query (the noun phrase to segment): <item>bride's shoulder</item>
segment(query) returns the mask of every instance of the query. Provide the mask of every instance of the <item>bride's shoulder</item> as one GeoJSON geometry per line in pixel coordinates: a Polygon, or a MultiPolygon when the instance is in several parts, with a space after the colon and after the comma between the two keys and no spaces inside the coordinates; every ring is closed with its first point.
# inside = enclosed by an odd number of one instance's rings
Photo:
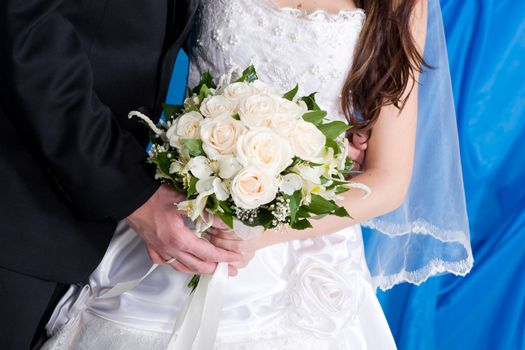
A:
{"type": "Polygon", "coordinates": [[[425,45],[425,41],[427,28],[428,4],[428,0],[416,0],[414,7],[412,11],[411,22],[411,29],[412,35],[416,44],[422,53],[425,45]]]}

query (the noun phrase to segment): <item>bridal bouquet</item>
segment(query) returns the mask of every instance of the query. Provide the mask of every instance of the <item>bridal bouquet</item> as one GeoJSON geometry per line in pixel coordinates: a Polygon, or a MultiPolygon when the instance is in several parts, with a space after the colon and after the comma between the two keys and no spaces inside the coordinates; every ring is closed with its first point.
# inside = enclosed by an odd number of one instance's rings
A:
{"type": "Polygon", "coordinates": [[[364,187],[345,180],[354,162],[347,155],[347,144],[345,133],[350,127],[344,122],[326,120],[327,114],[316,104],[315,94],[297,98],[298,86],[286,93],[280,95],[275,88],[258,80],[255,69],[251,66],[244,71],[238,80],[231,82],[231,75],[223,77],[217,86],[209,73],[204,73],[199,84],[190,91],[183,105],[163,105],[165,119],[158,126],[140,112],[131,112],[130,117],[140,117],[151,129],[152,145],[149,151],[149,161],[157,166],[156,177],[173,185],[187,196],[187,200],[178,204],[178,208],[186,212],[195,223],[210,223],[209,214],[217,215],[240,236],[284,225],[300,230],[311,227],[310,220],[328,215],[349,216],[345,208],[337,204],[338,197],[351,187],[364,187]]]}

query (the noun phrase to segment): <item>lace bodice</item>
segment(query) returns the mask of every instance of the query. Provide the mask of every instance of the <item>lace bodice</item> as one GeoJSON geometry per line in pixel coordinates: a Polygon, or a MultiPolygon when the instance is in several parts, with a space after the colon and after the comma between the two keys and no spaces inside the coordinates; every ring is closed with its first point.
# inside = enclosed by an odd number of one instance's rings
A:
{"type": "Polygon", "coordinates": [[[327,110],[332,118],[342,117],[340,102],[342,88],[351,66],[353,53],[364,19],[364,10],[342,10],[337,15],[321,10],[309,14],[297,9],[279,8],[270,0],[204,0],[197,18],[190,56],[190,65],[189,86],[197,85],[201,72],[208,70],[215,76],[226,74],[230,69],[244,68],[253,63],[261,80],[274,84],[285,92],[299,83],[301,96],[318,91],[317,99],[320,105],[327,110]]]}

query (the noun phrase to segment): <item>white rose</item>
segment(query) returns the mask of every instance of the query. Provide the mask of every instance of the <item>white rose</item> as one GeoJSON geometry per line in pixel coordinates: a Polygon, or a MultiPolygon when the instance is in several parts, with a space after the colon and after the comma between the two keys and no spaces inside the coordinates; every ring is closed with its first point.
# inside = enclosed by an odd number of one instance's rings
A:
{"type": "Polygon", "coordinates": [[[269,203],[275,199],[278,189],[276,178],[270,176],[265,172],[254,166],[250,166],[241,170],[232,181],[230,190],[232,199],[237,207],[244,209],[255,209],[262,205],[269,203]]]}
{"type": "Polygon", "coordinates": [[[319,161],[319,157],[326,144],[326,137],[314,124],[300,120],[295,126],[292,132],[288,135],[288,139],[296,156],[304,160],[314,162],[319,161]]]}
{"type": "Polygon", "coordinates": [[[202,103],[200,109],[201,112],[205,117],[212,118],[223,114],[227,114],[231,115],[235,114],[236,106],[235,104],[225,97],[221,95],[212,96],[205,99],[202,103]]]}
{"type": "Polygon", "coordinates": [[[205,119],[201,124],[200,133],[200,137],[203,143],[203,148],[209,158],[213,160],[218,160],[224,157],[230,157],[234,155],[237,141],[239,138],[246,130],[242,123],[234,119],[229,114],[224,114],[210,119],[205,119]]]}
{"type": "Polygon", "coordinates": [[[199,137],[200,126],[200,122],[204,119],[198,112],[193,111],[185,114],[175,119],[172,126],[168,130],[166,134],[172,147],[180,147],[183,139],[194,139],[199,137]]]}
{"type": "Polygon", "coordinates": [[[279,94],[275,87],[272,86],[259,80],[255,80],[255,81],[251,83],[251,85],[256,93],[264,95],[273,96],[279,96],[279,94]]]}
{"type": "Polygon", "coordinates": [[[238,140],[236,146],[237,158],[243,166],[254,165],[262,169],[271,175],[277,175],[285,169],[292,163],[293,153],[290,145],[288,141],[269,128],[265,128],[261,127],[252,129],[243,134],[238,140]]]}
{"type": "Polygon", "coordinates": [[[276,101],[278,102],[276,114],[280,116],[292,118],[297,119],[301,118],[308,110],[306,104],[302,101],[298,102],[290,101],[286,99],[281,97],[276,101]]]}
{"type": "Polygon", "coordinates": [[[229,85],[225,88],[222,95],[234,103],[237,104],[242,100],[254,94],[254,88],[248,83],[242,82],[238,82],[229,85]]]}
{"type": "Polygon", "coordinates": [[[241,121],[249,127],[256,127],[265,125],[265,120],[275,115],[277,111],[277,104],[275,98],[269,96],[263,95],[254,95],[249,97],[242,100],[239,106],[239,114],[241,121]]]}
{"type": "Polygon", "coordinates": [[[358,311],[364,299],[364,288],[365,282],[357,271],[336,269],[333,264],[315,257],[303,257],[289,279],[290,301],[290,319],[298,326],[302,328],[324,336],[337,334],[358,311]]]}
{"type": "Polygon", "coordinates": [[[287,137],[294,129],[297,123],[301,118],[304,113],[306,113],[307,109],[305,105],[301,105],[280,97],[276,99],[277,106],[276,113],[267,117],[260,123],[263,125],[271,128],[283,137],[287,137]]]}

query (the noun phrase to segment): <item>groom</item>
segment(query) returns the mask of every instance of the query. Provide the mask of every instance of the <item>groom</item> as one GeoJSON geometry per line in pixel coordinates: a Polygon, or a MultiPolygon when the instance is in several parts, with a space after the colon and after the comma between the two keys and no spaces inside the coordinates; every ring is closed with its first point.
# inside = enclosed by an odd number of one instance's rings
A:
{"type": "Polygon", "coordinates": [[[151,257],[157,264],[177,256],[173,268],[199,273],[213,272],[217,261],[235,261],[239,256],[213,247],[187,230],[173,205],[179,199],[176,193],[154,181],[151,169],[146,166],[145,149],[147,142],[146,129],[126,117],[129,110],[141,107],[147,114],[158,116],[161,103],[165,97],[176,55],[188,35],[198,2],[187,0],[1,0],[0,5],[0,215],[0,349],[30,349],[42,336],[46,320],[68,285],[84,281],[100,262],[119,220],[126,219],[144,239],[151,257]]]}

